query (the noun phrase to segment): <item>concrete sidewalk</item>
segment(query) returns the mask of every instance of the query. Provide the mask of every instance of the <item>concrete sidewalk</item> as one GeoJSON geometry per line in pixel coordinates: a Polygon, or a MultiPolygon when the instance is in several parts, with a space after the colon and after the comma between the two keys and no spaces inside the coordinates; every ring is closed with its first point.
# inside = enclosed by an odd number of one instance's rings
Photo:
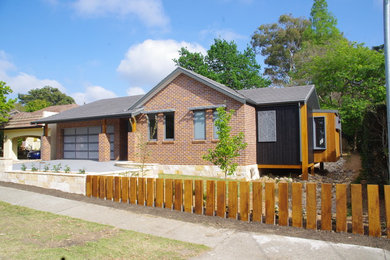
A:
{"type": "Polygon", "coordinates": [[[390,259],[390,252],[382,249],[346,244],[334,243],[323,241],[257,233],[210,227],[200,224],[196,224],[144,214],[139,214],[128,211],[67,199],[6,187],[0,186],[0,200],[12,204],[72,217],[126,229],[168,238],[194,243],[203,244],[213,249],[196,259],[315,259],[390,259]]]}

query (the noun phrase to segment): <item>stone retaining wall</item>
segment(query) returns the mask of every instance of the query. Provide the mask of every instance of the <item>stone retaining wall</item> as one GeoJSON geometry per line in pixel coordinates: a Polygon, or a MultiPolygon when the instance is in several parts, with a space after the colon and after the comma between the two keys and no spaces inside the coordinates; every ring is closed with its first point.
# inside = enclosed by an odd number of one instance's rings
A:
{"type": "Polygon", "coordinates": [[[35,186],[50,189],[54,189],[59,190],[65,192],[86,195],[86,174],[78,174],[56,173],[41,172],[19,171],[0,171],[0,181],[22,184],[35,186]]]}

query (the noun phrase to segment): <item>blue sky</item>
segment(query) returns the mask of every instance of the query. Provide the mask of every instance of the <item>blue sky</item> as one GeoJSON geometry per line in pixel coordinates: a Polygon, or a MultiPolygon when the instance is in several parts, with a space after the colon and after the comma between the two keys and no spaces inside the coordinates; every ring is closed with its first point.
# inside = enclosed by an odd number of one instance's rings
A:
{"type": "MultiPolygon", "coordinates": [[[[65,93],[75,98],[76,102],[80,104],[98,99],[129,95],[140,94],[148,91],[175,68],[172,59],[178,56],[177,51],[180,47],[185,46],[192,51],[205,52],[216,37],[235,41],[241,51],[249,44],[251,36],[259,25],[276,22],[281,14],[290,13],[294,16],[309,17],[312,0],[210,0],[206,1],[172,0],[167,1],[153,0],[0,0],[0,80],[6,82],[14,91],[13,97],[18,93],[25,93],[29,90],[47,85],[60,88],[65,93]]],[[[329,9],[337,19],[339,28],[349,40],[364,43],[368,47],[383,44],[382,0],[327,0],[329,9]]],[[[258,60],[262,64],[262,57],[258,56],[258,60]]]]}

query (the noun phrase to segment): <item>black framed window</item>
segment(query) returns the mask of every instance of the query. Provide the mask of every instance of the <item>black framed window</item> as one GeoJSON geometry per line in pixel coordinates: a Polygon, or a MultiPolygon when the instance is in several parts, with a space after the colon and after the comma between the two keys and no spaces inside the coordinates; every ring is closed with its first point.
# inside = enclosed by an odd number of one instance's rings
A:
{"type": "Polygon", "coordinates": [[[165,139],[168,140],[173,140],[174,138],[174,114],[173,112],[171,113],[166,113],[164,114],[165,134],[165,139]]]}
{"type": "Polygon", "coordinates": [[[157,140],[157,114],[149,114],[148,117],[148,134],[149,140],[157,140]]]}
{"type": "Polygon", "coordinates": [[[326,149],[326,124],[325,117],[314,117],[313,119],[313,123],[314,141],[314,149],[326,149]]]}

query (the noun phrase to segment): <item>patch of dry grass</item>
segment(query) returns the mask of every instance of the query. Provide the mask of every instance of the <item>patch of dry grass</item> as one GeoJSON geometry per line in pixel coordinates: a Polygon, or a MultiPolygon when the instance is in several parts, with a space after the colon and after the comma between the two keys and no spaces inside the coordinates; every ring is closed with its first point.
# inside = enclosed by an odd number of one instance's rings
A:
{"type": "Polygon", "coordinates": [[[139,259],[186,259],[200,254],[208,249],[206,246],[177,241],[139,233],[131,231],[122,230],[109,226],[89,222],[72,218],[34,210],[23,207],[15,206],[0,201],[0,258],[9,259],[59,259],[64,256],[67,259],[100,259],[104,258],[139,259]]]}

